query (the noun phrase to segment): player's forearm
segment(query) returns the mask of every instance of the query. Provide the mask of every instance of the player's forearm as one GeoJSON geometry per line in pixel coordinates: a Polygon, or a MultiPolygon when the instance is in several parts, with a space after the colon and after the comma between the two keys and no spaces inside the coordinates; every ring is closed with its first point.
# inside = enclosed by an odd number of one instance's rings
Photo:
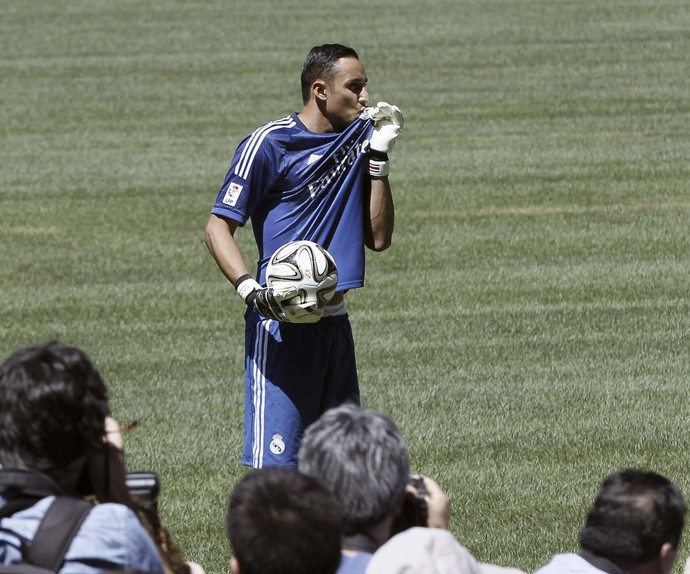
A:
{"type": "Polygon", "coordinates": [[[404,122],[402,114],[398,107],[384,102],[378,102],[376,106],[369,108],[369,117],[374,121],[374,129],[369,142],[370,149],[369,168],[369,174],[371,178],[370,195],[367,205],[368,209],[365,221],[365,243],[367,247],[375,251],[382,251],[390,248],[394,227],[394,211],[393,200],[388,175],[390,169],[389,154],[402,130],[404,122]]]}
{"type": "Polygon", "coordinates": [[[226,220],[215,215],[211,215],[207,224],[205,234],[205,241],[206,245],[221,271],[230,282],[235,285],[239,277],[249,273],[248,268],[233,236],[237,224],[226,220]]]}
{"type": "Polygon", "coordinates": [[[394,207],[391,189],[388,177],[381,178],[372,178],[371,183],[371,190],[368,205],[367,221],[368,225],[366,236],[366,246],[375,251],[383,251],[389,248],[391,244],[394,227],[394,207]]]}

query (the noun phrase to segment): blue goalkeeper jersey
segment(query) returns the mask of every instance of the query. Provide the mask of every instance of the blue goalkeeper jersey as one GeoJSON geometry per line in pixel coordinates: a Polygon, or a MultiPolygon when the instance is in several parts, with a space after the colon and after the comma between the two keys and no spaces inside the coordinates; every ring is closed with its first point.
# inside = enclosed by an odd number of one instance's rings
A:
{"type": "Polygon", "coordinates": [[[250,218],[259,254],[257,280],[265,285],[265,268],[270,257],[277,248],[292,240],[311,240],[323,246],[335,259],[339,274],[338,291],[361,287],[364,281],[365,260],[364,249],[364,192],[370,184],[368,173],[368,148],[373,126],[371,119],[359,118],[343,131],[336,133],[314,133],[309,131],[294,113],[286,117],[266,123],[246,137],[238,146],[211,213],[245,224],[250,218]]]}

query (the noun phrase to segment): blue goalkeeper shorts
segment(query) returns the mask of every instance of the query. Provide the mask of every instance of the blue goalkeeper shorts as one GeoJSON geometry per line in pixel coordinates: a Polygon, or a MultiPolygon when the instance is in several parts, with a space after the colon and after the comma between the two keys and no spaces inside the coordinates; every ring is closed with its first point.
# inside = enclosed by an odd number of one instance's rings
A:
{"type": "Polygon", "coordinates": [[[244,444],[242,464],[256,468],[267,466],[296,466],[300,441],[305,429],[327,409],[349,402],[360,404],[360,397],[352,330],[347,314],[325,317],[315,324],[296,324],[264,319],[249,310],[246,319],[245,346],[246,357],[245,368],[244,444]]]}

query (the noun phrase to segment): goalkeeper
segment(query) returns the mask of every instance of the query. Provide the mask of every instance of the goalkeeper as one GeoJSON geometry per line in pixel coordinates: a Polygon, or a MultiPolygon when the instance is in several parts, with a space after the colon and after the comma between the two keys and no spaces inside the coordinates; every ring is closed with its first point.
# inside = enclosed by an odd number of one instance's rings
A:
{"type": "Polygon", "coordinates": [[[313,47],[307,56],[301,72],[302,110],[263,125],[241,140],[216,199],[206,229],[205,242],[223,274],[246,303],[244,433],[243,464],[257,468],[264,466],[295,466],[302,431],[327,409],[346,402],[359,403],[359,388],[353,338],[343,296],[346,291],[364,286],[365,247],[378,252],[390,247],[394,224],[394,209],[389,178],[389,153],[404,124],[399,108],[383,102],[370,107],[365,68],[354,49],[336,43],[313,47]],[[338,290],[316,323],[309,310],[291,306],[287,316],[284,311],[295,291],[275,292],[265,286],[265,267],[275,249],[293,240],[311,240],[323,246],[335,259],[339,275],[338,290]],[[235,237],[236,230],[250,221],[259,257],[255,276],[251,274],[235,237]]]}

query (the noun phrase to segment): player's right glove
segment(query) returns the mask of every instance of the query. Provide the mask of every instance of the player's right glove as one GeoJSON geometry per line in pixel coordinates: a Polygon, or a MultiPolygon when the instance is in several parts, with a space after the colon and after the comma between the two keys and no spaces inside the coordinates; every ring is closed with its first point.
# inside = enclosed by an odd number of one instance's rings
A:
{"type": "Polygon", "coordinates": [[[250,307],[259,314],[270,319],[281,321],[288,321],[292,320],[286,314],[281,304],[284,301],[297,295],[297,288],[291,287],[278,291],[268,287],[263,287],[248,274],[246,274],[238,279],[235,286],[238,293],[246,303],[250,307]]]}

